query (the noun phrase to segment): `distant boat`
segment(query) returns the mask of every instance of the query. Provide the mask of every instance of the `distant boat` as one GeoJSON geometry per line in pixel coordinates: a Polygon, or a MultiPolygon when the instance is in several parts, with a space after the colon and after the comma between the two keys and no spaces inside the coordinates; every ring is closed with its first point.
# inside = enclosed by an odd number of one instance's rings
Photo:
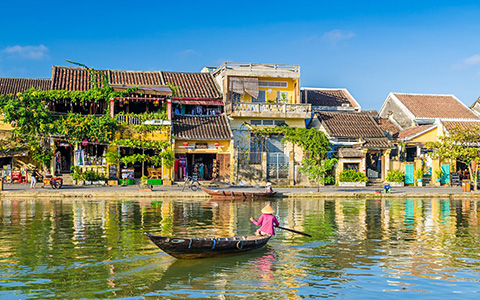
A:
{"type": "Polygon", "coordinates": [[[212,196],[218,198],[265,198],[272,197],[278,192],[265,193],[267,192],[249,192],[243,191],[221,190],[212,190],[204,187],[200,187],[203,191],[212,196]]]}
{"type": "Polygon", "coordinates": [[[253,235],[223,238],[176,238],[172,237],[156,236],[146,232],[146,234],[150,240],[162,250],[173,257],[181,259],[190,259],[212,257],[230,254],[240,253],[259,249],[265,246],[271,237],[272,236],[257,236],[253,235]]]}

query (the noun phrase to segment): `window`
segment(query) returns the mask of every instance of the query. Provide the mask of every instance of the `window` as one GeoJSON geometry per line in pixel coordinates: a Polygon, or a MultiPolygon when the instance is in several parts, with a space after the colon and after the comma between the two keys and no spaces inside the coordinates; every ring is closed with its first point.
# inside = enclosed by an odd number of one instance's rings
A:
{"type": "Polygon", "coordinates": [[[358,171],[359,169],[359,163],[344,163],[344,170],[351,170],[358,171]]]}
{"type": "Polygon", "coordinates": [[[252,96],[252,102],[259,103],[264,103],[266,100],[266,92],[261,90],[259,90],[258,98],[253,98],[252,96]]]}
{"type": "Polygon", "coordinates": [[[288,86],[288,82],[284,81],[263,81],[259,80],[258,82],[258,86],[261,87],[272,87],[287,88],[288,86]]]}
{"type": "Polygon", "coordinates": [[[263,120],[263,124],[261,125],[268,126],[273,126],[274,124],[274,120],[263,120]]]}
{"type": "Polygon", "coordinates": [[[232,102],[240,102],[241,100],[242,95],[238,93],[232,92],[232,97],[231,95],[232,102]]]}
{"type": "Polygon", "coordinates": [[[284,120],[267,120],[251,119],[250,122],[251,125],[260,126],[281,126],[286,125],[286,121],[284,120]]]}

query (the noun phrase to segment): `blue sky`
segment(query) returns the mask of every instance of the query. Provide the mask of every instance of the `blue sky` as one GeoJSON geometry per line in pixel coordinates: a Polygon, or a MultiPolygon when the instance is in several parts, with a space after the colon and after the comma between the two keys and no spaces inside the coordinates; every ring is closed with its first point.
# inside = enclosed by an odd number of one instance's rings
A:
{"type": "Polygon", "coordinates": [[[430,93],[454,94],[468,106],[480,95],[480,4],[476,1],[353,1],[148,1],[18,1],[2,3],[3,14],[0,20],[0,77],[50,78],[52,65],[69,65],[64,59],[77,61],[98,69],[189,71],[200,71],[203,66],[219,66],[223,61],[299,64],[301,68],[301,85],[307,87],[346,87],[365,109],[379,109],[389,92],[430,93]]]}

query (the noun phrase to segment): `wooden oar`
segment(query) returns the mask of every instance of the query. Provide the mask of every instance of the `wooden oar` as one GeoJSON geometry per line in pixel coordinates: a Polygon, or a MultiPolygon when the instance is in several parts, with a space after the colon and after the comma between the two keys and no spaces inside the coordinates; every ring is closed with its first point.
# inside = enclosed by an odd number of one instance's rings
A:
{"type": "Polygon", "coordinates": [[[313,237],[311,235],[303,232],[297,231],[292,229],[286,228],[280,226],[276,226],[276,228],[277,228],[293,232],[294,233],[295,233],[309,237],[313,237]]]}

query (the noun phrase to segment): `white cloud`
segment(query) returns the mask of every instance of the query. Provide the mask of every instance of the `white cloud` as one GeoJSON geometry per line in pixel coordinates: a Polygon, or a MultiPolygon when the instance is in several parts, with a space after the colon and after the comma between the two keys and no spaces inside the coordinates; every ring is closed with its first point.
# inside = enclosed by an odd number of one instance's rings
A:
{"type": "Polygon", "coordinates": [[[189,57],[195,56],[196,57],[200,56],[200,54],[194,50],[190,49],[186,49],[188,50],[184,50],[177,53],[177,56],[181,58],[181,59],[185,59],[189,57]]]}
{"type": "Polygon", "coordinates": [[[463,60],[462,64],[466,66],[472,66],[480,64],[480,55],[478,54],[471,56],[463,60]]]}
{"type": "Polygon", "coordinates": [[[9,46],[3,49],[1,52],[12,56],[16,56],[25,59],[29,59],[38,60],[42,59],[47,58],[47,52],[50,50],[45,46],[41,44],[37,46],[23,46],[17,45],[13,46],[9,46]]]}
{"type": "Polygon", "coordinates": [[[476,54],[469,57],[468,57],[457,63],[452,66],[453,69],[463,69],[474,66],[480,65],[480,54],[476,54]]]}
{"type": "Polygon", "coordinates": [[[353,38],[355,35],[353,31],[346,31],[338,29],[336,29],[329,32],[327,32],[323,34],[322,39],[328,42],[330,42],[334,44],[341,41],[353,38]]]}

